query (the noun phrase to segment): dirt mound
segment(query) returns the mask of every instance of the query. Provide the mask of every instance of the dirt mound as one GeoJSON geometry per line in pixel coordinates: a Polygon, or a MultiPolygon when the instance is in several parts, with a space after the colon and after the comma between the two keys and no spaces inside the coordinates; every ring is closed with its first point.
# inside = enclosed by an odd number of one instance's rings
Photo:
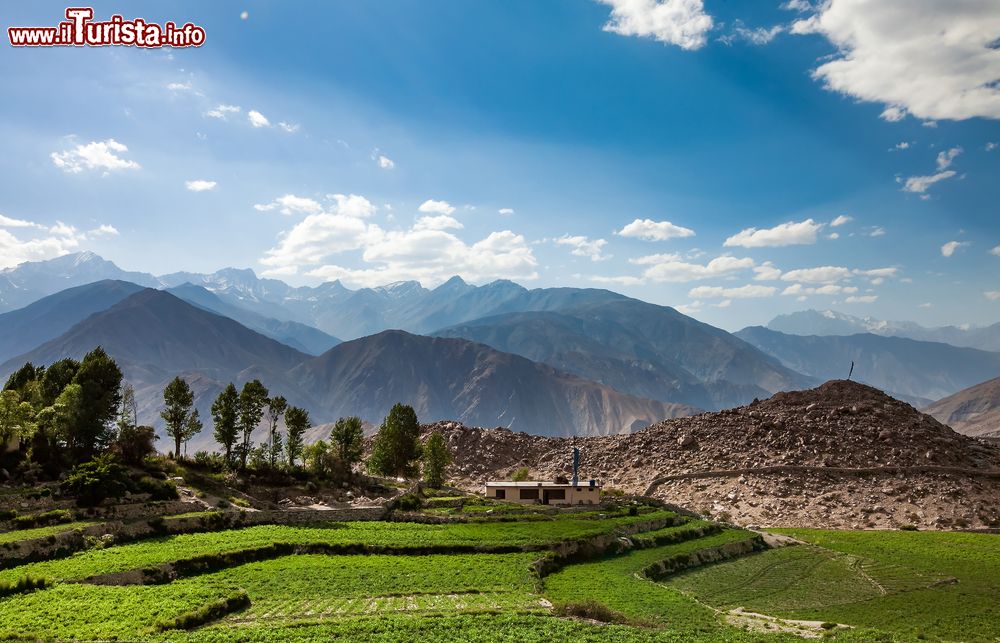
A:
{"type": "Polygon", "coordinates": [[[874,388],[849,381],[831,381],[815,389],[784,393],[734,409],[660,422],[634,434],[588,438],[547,438],[499,429],[471,429],[454,422],[440,422],[423,428],[442,431],[453,455],[452,476],[471,489],[479,488],[487,479],[506,478],[519,467],[529,467],[533,478],[546,480],[572,473],[572,447],[582,449],[581,479],[599,478],[605,485],[633,493],[649,492],[677,503],[731,517],[745,523],[883,526],[911,524],[926,526],[961,525],[985,526],[1000,520],[996,507],[1000,498],[1000,448],[956,433],[936,420],[874,388]],[[812,501],[824,495],[822,504],[812,501]]]}

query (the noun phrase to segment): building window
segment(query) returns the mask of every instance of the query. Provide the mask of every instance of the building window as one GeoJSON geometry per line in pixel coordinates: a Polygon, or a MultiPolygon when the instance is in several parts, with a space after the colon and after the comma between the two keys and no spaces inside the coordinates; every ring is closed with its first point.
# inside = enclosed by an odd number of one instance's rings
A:
{"type": "Polygon", "coordinates": [[[539,494],[538,489],[520,489],[520,500],[539,500],[539,494]]]}
{"type": "Polygon", "coordinates": [[[496,489],[495,492],[495,497],[499,499],[505,499],[506,495],[505,490],[503,489],[496,489]]]}
{"type": "Polygon", "coordinates": [[[545,491],[546,497],[550,500],[565,500],[566,496],[565,489],[551,489],[545,491]]]}

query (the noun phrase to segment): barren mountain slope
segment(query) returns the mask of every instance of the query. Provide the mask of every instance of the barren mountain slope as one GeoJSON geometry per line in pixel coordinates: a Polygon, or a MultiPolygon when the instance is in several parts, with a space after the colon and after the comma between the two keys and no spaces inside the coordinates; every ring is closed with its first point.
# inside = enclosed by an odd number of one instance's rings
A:
{"type": "Polygon", "coordinates": [[[994,378],[958,392],[936,402],[925,409],[926,412],[959,432],[967,435],[1000,438],[1000,378],[994,378]]]}
{"type": "Polygon", "coordinates": [[[503,478],[522,465],[531,468],[532,476],[544,480],[571,472],[571,447],[578,446],[583,451],[581,478],[600,478],[607,486],[641,494],[658,478],[673,476],[650,489],[652,495],[743,523],[858,527],[979,525],[1000,524],[1000,449],[959,434],[926,415],[876,389],[852,382],[831,381],[815,389],[777,394],[767,400],[736,409],[665,421],[630,435],[584,438],[550,439],[502,430],[469,429],[454,423],[438,423],[454,453],[453,473],[466,486],[477,489],[486,479],[503,478]]]}

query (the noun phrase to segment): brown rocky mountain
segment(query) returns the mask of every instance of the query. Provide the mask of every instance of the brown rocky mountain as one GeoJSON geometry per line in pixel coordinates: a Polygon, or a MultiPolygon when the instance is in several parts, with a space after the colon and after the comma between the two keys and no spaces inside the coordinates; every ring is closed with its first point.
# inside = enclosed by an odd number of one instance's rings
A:
{"type": "Polygon", "coordinates": [[[1000,378],[995,378],[963,390],[936,402],[925,409],[926,412],[959,432],[967,435],[1000,438],[1000,378]]]}
{"type": "Polygon", "coordinates": [[[609,487],[635,493],[650,491],[651,495],[743,524],[788,525],[862,528],[912,526],[927,527],[1000,525],[1000,448],[957,433],[930,417],[874,388],[853,382],[831,381],[815,389],[777,394],[767,400],[735,409],[664,421],[631,435],[552,439],[497,429],[470,429],[455,423],[439,423],[427,428],[443,431],[454,456],[452,474],[466,487],[479,488],[486,479],[505,478],[520,466],[528,466],[534,478],[545,480],[570,473],[572,446],[583,452],[581,477],[600,479],[609,487]]]}
{"type": "Polygon", "coordinates": [[[377,424],[397,401],[412,405],[421,419],[453,418],[468,424],[502,426],[543,436],[602,435],[639,430],[663,418],[691,415],[699,410],[686,405],[665,403],[624,394],[611,388],[487,346],[460,339],[426,337],[399,331],[388,331],[344,343],[290,371],[289,377],[300,385],[300,394],[308,398],[316,418],[356,415],[377,424]]]}

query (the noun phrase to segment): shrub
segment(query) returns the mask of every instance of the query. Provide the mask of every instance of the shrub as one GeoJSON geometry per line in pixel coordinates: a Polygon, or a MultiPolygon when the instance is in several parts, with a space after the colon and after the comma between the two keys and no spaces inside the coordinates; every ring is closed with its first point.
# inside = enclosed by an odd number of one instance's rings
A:
{"type": "Polygon", "coordinates": [[[514,472],[511,477],[513,481],[517,482],[529,480],[530,472],[527,467],[521,467],[514,472]]]}
{"type": "Polygon", "coordinates": [[[420,509],[422,505],[421,499],[416,495],[412,493],[401,495],[396,501],[395,507],[400,510],[405,511],[415,511],[420,509]]]}
{"type": "Polygon", "coordinates": [[[71,522],[73,519],[72,513],[67,510],[63,509],[58,509],[42,513],[20,516],[13,519],[13,529],[25,529],[71,522]]]}
{"type": "Polygon", "coordinates": [[[209,603],[195,610],[183,613],[172,619],[162,620],[156,624],[156,630],[163,631],[181,629],[191,629],[220,618],[230,613],[250,606],[250,598],[244,590],[238,590],[225,597],[209,603]]]}
{"type": "Polygon", "coordinates": [[[224,456],[214,452],[210,453],[206,451],[199,451],[195,453],[194,462],[198,466],[213,472],[218,473],[225,469],[226,463],[224,456]]]}
{"type": "Polygon", "coordinates": [[[12,520],[17,517],[17,510],[2,510],[0,513],[0,522],[12,520]]]}
{"type": "Polygon", "coordinates": [[[176,488],[172,482],[161,480],[148,476],[143,476],[135,483],[134,490],[140,493],[148,493],[152,500],[174,500],[180,498],[176,488]]]}
{"type": "Polygon", "coordinates": [[[126,469],[115,460],[114,456],[107,454],[102,454],[87,462],[77,465],[70,473],[63,484],[64,490],[76,497],[78,506],[94,506],[99,504],[107,498],[119,498],[124,496],[129,486],[129,481],[126,469]]]}
{"type": "Polygon", "coordinates": [[[616,623],[621,624],[628,623],[629,619],[624,614],[617,612],[598,602],[593,600],[589,600],[579,603],[575,603],[561,604],[554,607],[556,614],[563,616],[582,618],[608,623],[616,623]]]}
{"type": "Polygon", "coordinates": [[[50,581],[44,578],[38,578],[29,576],[25,576],[12,583],[0,581],[0,597],[10,596],[16,594],[45,588],[51,585],[50,581]]]}
{"type": "Polygon", "coordinates": [[[154,441],[158,439],[152,426],[124,426],[111,446],[112,450],[127,464],[135,466],[141,465],[147,457],[155,455],[154,441]]]}

